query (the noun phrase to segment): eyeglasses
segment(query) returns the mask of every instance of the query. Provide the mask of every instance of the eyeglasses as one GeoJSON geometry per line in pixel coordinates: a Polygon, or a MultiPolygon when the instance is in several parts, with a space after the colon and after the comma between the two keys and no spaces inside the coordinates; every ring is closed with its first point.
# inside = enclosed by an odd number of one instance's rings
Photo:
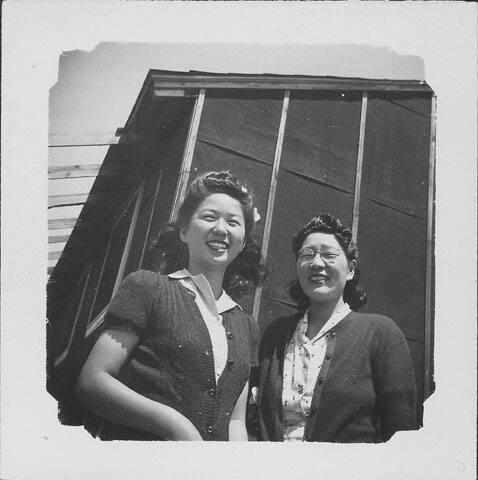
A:
{"type": "Polygon", "coordinates": [[[307,263],[312,262],[318,254],[324,263],[333,263],[335,260],[342,252],[338,250],[331,250],[331,249],[323,251],[321,250],[315,250],[310,247],[305,247],[298,251],[298,260],[302,263],[307,263]]]}

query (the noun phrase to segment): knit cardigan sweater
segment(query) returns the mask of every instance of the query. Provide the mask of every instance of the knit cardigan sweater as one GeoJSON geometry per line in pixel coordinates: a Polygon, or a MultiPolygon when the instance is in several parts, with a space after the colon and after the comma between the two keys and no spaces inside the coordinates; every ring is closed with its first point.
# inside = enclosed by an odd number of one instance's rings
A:
{"type": "MultiPolygon", "coordinates": [[[[104,323],[106,329],[119,329],[133,331],[141,338],[121,373],[120,380],[138,393],[176,409],[193,423],[205,440],[228,440],[229,423],[233,409],[248,379],[251,363],[256,362],[257,332],[256,322],[237,307],[222,314],[228,345],[228,355],[225,369],[216,384],[212,346],[209,333],[195,301],[195,294],[173,279],[145,270],[132,273],[125,279],[108,308],[104,323]]],[[[119,439],[149,440],[161,438],[146,432],[103,421],[97,435],[104,440],[119,439]]]]}
{"type": "MultiPolygon", "coordinates": [[[[339,442],[380,442],[388,440],[396,431],[416,429],[416,388],[411,360],[406,341],[400,329],[388,317],[352,312],[328,332],[325,357],[316,382],[304,436],[306,441],[339,442]]],[[[284,441],[284,430],[282,404],[283,368],[285,349],[293,334],[301,315],[278,319],[267,327],[262,339],[259,354],[259,439],[267,441],[284,441]]]]}

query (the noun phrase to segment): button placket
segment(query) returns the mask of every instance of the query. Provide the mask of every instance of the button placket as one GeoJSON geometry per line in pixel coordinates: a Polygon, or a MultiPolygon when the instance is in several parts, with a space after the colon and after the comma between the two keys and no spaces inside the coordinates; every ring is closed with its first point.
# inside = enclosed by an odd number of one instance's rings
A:
{"type": "Polygon", "coordinates": [[[214,397],[215,396],[217,392],[215,387],[213,387],[208,390],[208,394],[210,397],[214,397]]]}

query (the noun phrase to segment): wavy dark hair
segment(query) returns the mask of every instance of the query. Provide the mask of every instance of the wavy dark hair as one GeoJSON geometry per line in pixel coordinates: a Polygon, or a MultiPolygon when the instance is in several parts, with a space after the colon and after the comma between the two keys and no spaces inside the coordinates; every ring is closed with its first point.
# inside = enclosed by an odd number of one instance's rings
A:
{"type": "Polygon", "coordinates": [[[237,298],[249,292],[254,286],[259,285],[265,280],[268,270],[263,261],[259,244],[254,235],[255,226],[254,213],[254,199],[253,194],[247,186],[229,171],[207,172],[193,180],[179,209],[176,221],[165,225],[152,244],[151,252],[153,259],[153,269],[165,274],[187,267],[189,260],[187,245],[180,240],[180,231],[188,225],[192,216],[202,201],[211,194],[218,193],[226,194],[240,202],[245,220],[245,247],[241,252],[227,268],[224,276],[223,287],[227,293],[237,298]]]}
{"type": "MultiPolygon", "coordinates": [[[[358,285],[360,274],[359,252],[356,244],[352,239],[352,232],[349,228],[345,227],[339,219],[329,214],[325,214],[321,213],[309,221],[293,238],[292,248],[297,261],[299,251],[305,240],[310,234],[318,232],[323,233],[333,234],[342,248],[348,260],[355,262],[354,277],[346,283],[343,295],[344,301],[349,304],[352,310],[357,310],[365,304],[367,300],[367,295],[363,288],[358,285]]],[[[289,287],[289,294],[297,304],[297,308],[301,311],[305,311],[310,305],[310,300],[304,292],[298,279],[292,281],[289,287]]]]}

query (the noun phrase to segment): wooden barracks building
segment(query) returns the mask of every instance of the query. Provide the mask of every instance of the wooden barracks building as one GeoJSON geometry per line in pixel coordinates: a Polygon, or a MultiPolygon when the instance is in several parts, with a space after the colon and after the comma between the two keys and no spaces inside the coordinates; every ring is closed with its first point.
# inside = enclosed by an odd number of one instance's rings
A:
{"type": "MultiPolygon", "coordinates": [[[[118,129],[116,142],[109,147],[87,198],[70,200],[84,205],[58,261],[51,272],[48,283],[48,391],[59,401],[61,421],[68,424],[81,424],[82,409],[74,400],[73,389],[79,370],[101,329],[105,309],[125,275],[135,270],[156,268],[148,247],[162,224],[173,219],[189,182],[201,172],[228,168],[246,181],[254,191],[261,220],[257,227],[263,253],[272,271],[268,283],[238,302],[257,319],[262,330],[275,317],[292,312],[295,306],[286,292],[295,272],[291,243],[293,233],[318,212],[330,212],[352,227],[359,246],[362,265],[361,282],[370,296],[364,311],[381,313],[392,317],[405,334],[413,359],[419,395],[422,401],[433,392],[434,146],[435,96],[426,82],[299,76],[190,73],[150,70],[124,128],[118,129]]],[[[57,179],[69,177],[75,168],[71,167],[64,175],[50,171],[57,179]]],[[[61,222],[50,221],[51,239],[61,222]]],[[[62,204],[52,199],[51,208],[62,204]]]]}

